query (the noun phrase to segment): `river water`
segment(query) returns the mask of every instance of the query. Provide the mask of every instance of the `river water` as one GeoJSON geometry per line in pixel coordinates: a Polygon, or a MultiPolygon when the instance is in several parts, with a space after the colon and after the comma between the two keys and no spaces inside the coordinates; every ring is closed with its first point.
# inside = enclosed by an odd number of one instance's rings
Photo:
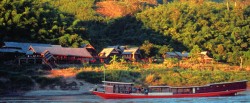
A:
{"type": "Polygon", "coordinates": [[[64,96],[16,96],[0,97],[0,103],[5,102],[10,103],[8,102],[14,103],[18,102],[19,103],[25,103],[30,102],[39,103],[43,102],[43,103],[47,102],[54,103],[250,103],[250,90],[243,92],[236,96],[218,97],[212,97],[192,98],[178,98],[158,99],[103,99],[98,97],[94,95],[84,95],[64,96]]]}

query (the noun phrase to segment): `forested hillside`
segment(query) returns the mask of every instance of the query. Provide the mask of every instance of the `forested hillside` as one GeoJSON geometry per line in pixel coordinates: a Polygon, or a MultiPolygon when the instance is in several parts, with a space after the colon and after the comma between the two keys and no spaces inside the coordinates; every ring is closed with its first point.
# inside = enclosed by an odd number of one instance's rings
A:
{"type": "Polygon", "coordinates": [[[248,0],[222,2],[218,0],[222,3],[212,2],[209,0],[183,0],[168,2],[165,0],[157,0],[158,4],[155,0],[116,0],[112,1],[112,4],[107,4],[109,0],[0,0],[0,41],[7,41],[38,42],[45,43],[60,44],[64,46],[70,46],[77,47],[83,43],[90,43],[100,50],[108,45],[131,45],[142,46],[142,48],[145,52],[144,54],[149,57],[158,55],[158,56],[167,51],[191,51],[192,49],[207,50],[211,52],[213,57],[218,61],[222,61],[239,65],[240,61],[240,57],[244,57],[245,65],[250,65],[250,8],[248,0]],[[110,14],[113,7],[116,11],[110,14]]]}

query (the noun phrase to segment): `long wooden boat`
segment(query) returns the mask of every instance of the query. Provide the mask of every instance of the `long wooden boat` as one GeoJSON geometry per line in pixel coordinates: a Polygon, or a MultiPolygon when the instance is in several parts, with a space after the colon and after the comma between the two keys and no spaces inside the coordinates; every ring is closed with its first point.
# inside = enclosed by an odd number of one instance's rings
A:
{"type": "Polygon", "coordinates": [[[96,95],[105,99],[118,99],[147,98],[181,98],[200,97],[204,97],[225,96],[232,96],[237,95],[238,92],[246,91],[247,87],[247,80],[242,80],[244,81],[226,82],[209,84],[202,86],[179,87],[163,86],[150,86],[146,89],[143,89],[146,91],[142,91],[142,88],[136,89],[133,85],[133,83],[117,82],[103,81],[104,85],[104,91],[92,91],[92,93],[96,95]]]}

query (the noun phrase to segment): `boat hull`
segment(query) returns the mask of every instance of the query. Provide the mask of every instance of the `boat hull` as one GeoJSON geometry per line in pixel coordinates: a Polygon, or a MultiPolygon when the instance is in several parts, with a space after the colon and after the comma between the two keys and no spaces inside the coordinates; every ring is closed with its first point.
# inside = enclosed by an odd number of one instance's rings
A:
{"type": "Polygon", "coordinates": [[[95,91],[92,91],[92,93],[96,95],[105,99],[131,99],[135,98],[133,99],[140,98],[184,98],[201,97],[206,97],[223,96],[233,96],[237,94],[239,92],[245,91],[247,89],[239,89],[237,90],[224,91],[218,92],[214,92],[202,93],[186,94],[181,94],[165,95],[151,95],[139,94],[141,95],[135,94],[130,94],[114,93],[107,93],[95,91]]]}

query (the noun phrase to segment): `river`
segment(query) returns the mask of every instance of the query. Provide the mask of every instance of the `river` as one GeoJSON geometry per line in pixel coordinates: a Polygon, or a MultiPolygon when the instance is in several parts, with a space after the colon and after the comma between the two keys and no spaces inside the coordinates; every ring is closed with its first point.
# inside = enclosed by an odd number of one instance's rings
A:
{"type": "Polygon", "coordinates": [[[103,99],[98,97],[94,95],[83,95],[63,96],[16,96],[0,97],[0,103],[5,102],[19,102],[25,103],[30,102],[36,102],[34,103],[40,102],[61,103],[76,103],[74,102],[81,103],[250,103],[250,90],[243,92],[236,96],[218,97],[212,97],[192,98],[177,98],[157,99],[103,99]]]}

